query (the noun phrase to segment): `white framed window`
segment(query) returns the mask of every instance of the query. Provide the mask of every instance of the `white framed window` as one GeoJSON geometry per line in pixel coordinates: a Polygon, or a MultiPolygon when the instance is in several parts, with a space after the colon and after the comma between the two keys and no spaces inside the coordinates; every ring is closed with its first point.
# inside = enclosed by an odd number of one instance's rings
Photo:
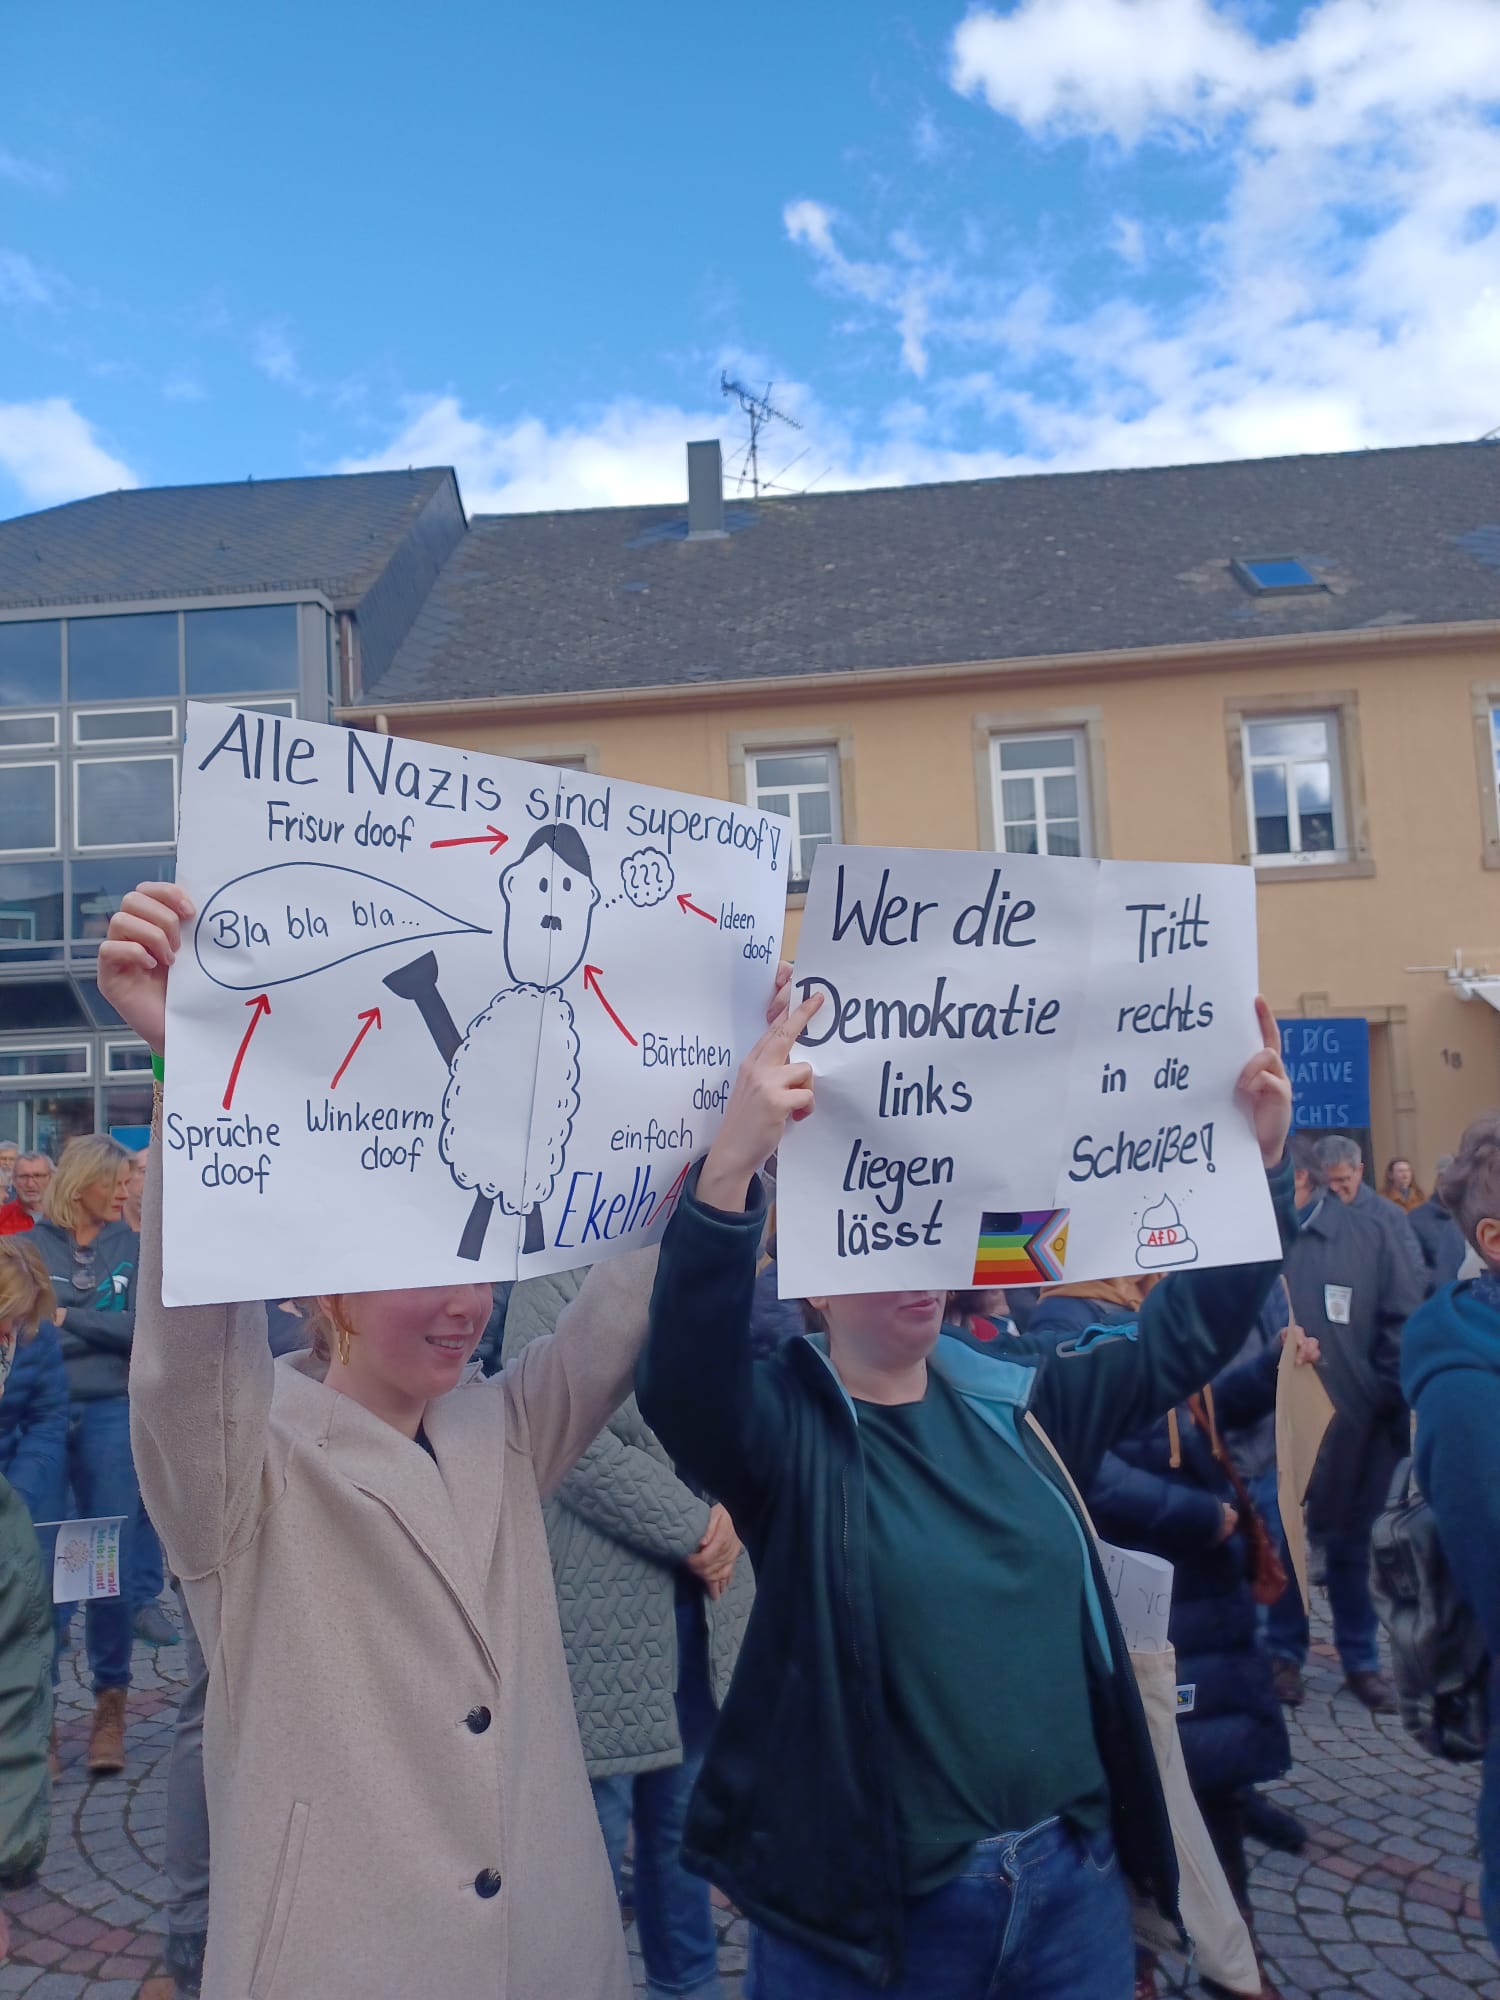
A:
{"type": "Polygon", "coordinates": [[[1066,729],[1046,732],[996,734],[991,738],[992,784],[996,818],[995,843],[998,851],[1073,857],[1093,854],[1085,731],[1066,729]]]}
{"type": "Polygon", "coordinates": [[[1337,714],[1306,713],[1245,718],[1242,725],[1252,856],[1259,865],[1295,864],[1349,858],[1337,714]]]}
{"type": "Polygon", "coordinates": [[[284,699],[261,700],[257,699],[236,700],[229,698],[217,698],[218,705],[228,705],[246,711],[295,719],[297,715],[297,701],[289,697],[284,699]]]}
{"type": "Polygon", "coordinates": [[[105,1074],[109,1077],[132,1075],[151,1071],[151,1057],[149,1048],[139,1040],[108,1042],[105,1046],[105,1074]]]}
{"type": "Polygon", "coordinates": [[[177,734],[177,712],[174,706],[102,710],[75,710],[73,714],[73,740],[76,745],[114,744],[173,741],[177,734]]]}
{"type": "Polygon", "coordinates": [[[10,714],[0,713],[0,751],[20,749],[55,748],[58,742],[58,718],[55,712],[50,713],[10,714]]]}
{"type": "Polygon", "coordinates": [[[0,1051],[0,1081],[13,1082],[18,1079],[77,1078],[90,1074],[90,1048],[86,1042],[42,1046],[21,1044],[0,1051]]]}
{"type": "Polygon", "coordinates": [[[746,751],[747,804],[757,809],[786,817],[791,823],[788,890],[793,894],[806,891],[818,846],[840,840],[839,754],[835,745],[796,747],[780,747],[746,751]]]}
{"type": "Polygon", "coordinates": [[[59,847],[58,809],[59,767],[54,761],[7,764],[0,787],[0,853],[49,853],[59,847]]]}
{"type": "Polygon", "coordinates": [[[177,777],[178,760],[175,755],[76,759],[73,764],[74,846],[80,851],[171,843],[175,837],[177,777]]]}

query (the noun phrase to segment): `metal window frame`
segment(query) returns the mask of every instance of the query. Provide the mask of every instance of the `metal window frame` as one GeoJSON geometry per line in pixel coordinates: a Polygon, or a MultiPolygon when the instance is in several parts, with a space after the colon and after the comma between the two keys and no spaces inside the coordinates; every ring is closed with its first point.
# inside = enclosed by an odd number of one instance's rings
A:
{"type": "Polygon", "coordinates": [[[1003,802],[1003,783],[1022,777],[1033,780],[1033,800],[1039,837],[1038,856],[1052,853],[1046,841],[1048,823],[1039,782],[1049,776],[1072,775],[1077,787],[1080,854],[1091,859],[1095,854],[1088,737],[1085,727],[1074,724],[1054,728],[1000,729],[991,731],[990,743],[995,852],[1008,852],[1005,843],[1006,818],[1003,802]],[[1066,737],[1074,747],[1073,765],[1039,768],[1023,772],[1004,772],[1001,760],[1002,746],[1007,743],[1051,741],[1066,737]]]}
{"type": "Polygon", "coordinates": [[[47,769],[53,773],[53,806],[54,838],[50,845],[43,847],[0,847],[0,858],[54,858],[63,854],[64,846],[61,837],[60,811],[62,759],[55,757],[7,763],[4,768],[7,778],[17,771],[28,769],[47,769]]]}
{"type": "Polygon", "coordinates": [[[0,1075],[0,1091],[22,1091],[40,1084],[57,1083],[86,1088],[94,1081],[93,1046],[90,1040],[32,1040],[23,1032],[0,1037],[0,1054],[8,1056],[30,1054],[44,1056],[52,1052],[67,1053],[81,1052],[84,1059],[84,1069],[63,1071],[50,1070],[18,1075],[0,1075]]]}
{"type": "Polygon", "coordinates": [[[70,749],[90,751],[115,745],[153,745],[180,742],[182,730],[181,702],[171,697],[130,703],[123,702],[104,706],[87,705],[70,707],[69,712],[72,726],[70,749]],[[165,714],[171,718],[172,728],[166,736],[84,737],[78,732],[80,723],[93,717],[110,718],[127,714],[165,714]]]}
{"type": "Polygon", "coordinates": [[[1267,711],[1243,715],[1241,723],[1247,826],[1251,857],[1256,867],[1281,868],[1347,863],[1351,858],[1339,711],[1322,709],[1285,712],[1267,711]],[[1301,846],[1301,816],[1293,774],[1298,764],[1326,760],[1329,770],[1335,841],[1331,849],[1306,849],[1301,846]],[[1254,775],[1257,768],[1280,768],[1287,776],[1288,817],[1295,844],[1287,854],[1261,853],[1257,846],[1254,775]],[[1257,754],[1251,748],[1251,729],[1269,724],[1296,724],[1316,721],[1324,727],[1325,759],[1257,754]]]}
{"type": "Polygon", "coordinates": [[[117,1037],[105,1039],[102,1044],[101,1079],[106,1082],[131,1079],[149,1073],[149,1049],[139,1037],[117,1037]],[[148,1061],[146,1069],[117,1070],[113,1065],[113,1059],[117,1052],[146,1053],[148,1061]]]}
{"type": "Polygon", "coordinates": [[[62,748],[60,710],[43,708],[0,711],[0,721],[17,722],[37,720],[51,722],[52,732],[50,739],[45,742],[6,744],[0,741],[0,758],[8,758],[46,750],[58,750],[62,748]]]}
{"type": "MultiPolygon", "coordinates": [[[[745,746],[747,802],[757,810],[768,810],[761,803],[762,790],[786,795],[791,805],[792,851],[788,858],[788,891],[794,894],[804,894],[810,878],[800,874],[802,831],[799,801],[802,795],[826,791],[830,801],[830,832],[825,841],[830,844],[841,844],[843,835],[839,745],[832,741],[805,741],[745,746]],[[762,785],[759,774],[760,761],[764,758],[800,756],[819,755],[826,760],[828,775],[827,785],[762,785]]],[[[812,836],[823,842],[824,835],[812,836]]]]}
{"type": "Polygon", "coordinates": [[[107,843],[85,843],[79,837],[78,802],[78,773],[91,765],[145,762],[169,762],[172,767],[172,789],[174,805],[180,791],[180,750],[152,751],[133,756],[75,757],[71,760],[72,782],[72,809],[70,854],[83,856],[153,848],[175,847],[175,814],[172,834],[160,837],[136,835],[128,839],[107,843]]]}

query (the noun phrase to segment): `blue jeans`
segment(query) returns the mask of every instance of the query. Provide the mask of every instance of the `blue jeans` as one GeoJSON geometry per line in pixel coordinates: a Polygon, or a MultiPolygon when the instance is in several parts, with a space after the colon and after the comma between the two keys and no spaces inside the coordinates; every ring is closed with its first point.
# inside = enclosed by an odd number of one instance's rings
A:
{"type": "MultiPolygon", "coordinates": [[[[1370,1541],[1368,1532],[1360,1536],[1322,1538],[1326,1567],[1326,1586],[1332,1618],[1335,1643],[1346,1675],[1379,1670],[1378,1625],[1369,1590],[1370,1541]]],[[[1306,1661],[1310,1641],[1309,1623],[1294,1579],[1290,1579],[1285,1593],[1268,1611],[1265,1630],[1266,1649],[1274,1656],[1301,1665],[1306,1661]]],[[[1274,1472],[1250,1482],[1253,1499],[1269,1525],[1280,1534],[1280,1517],[1276,1505],[1274,1472]]]]}
{"type": "Polygon", "coordinates": [[[85,1608],[86,1644],[94,1691],[130,1687],[134,1605],[129,1594],[135,1556],[135,1527],[141,1501],[130,1446],[128,1398],[122,1397],[73,1404],[68,1433],[69,1475],[79,1518],[123,1516],[120,1552],[121,1596],[88,1601],[85,1608]]]}
{"type": "Polygon", "coordinates": [[[125,1591],[133,1614],[146,1605],[159,1599],[165,1588],[164,1565],[160,1542],[143,1506],[138,1504],[134,1524],[133,1548],[130,1568],[124,1579],[125,1591]]]}
{"type": "Polygon", "coordinates": [[[1081,1837],[1053,1818],[1021,1834],[1003,1835],[978,1843],[964,1872],[928,1896],[908,1900],[905,1906],[903,1971],[893,1986],[877,1989],[848,1967],[757,1927],[752,1927],[746,2000],[866,2000],[878,1990],[883,2000],[1130,2000],[1136,1974],[1130,1900],[1109,1832],[1081,1837]]]}
{"type": "Polygon", "coordinates": [[[683,1762],[667,1769],[593,1780],[593,1793],[618,1893],[628,1828],[634,1818],[634,1908],[650,1996],[694,1996],[694,2000],[719,2000],[718,1949],[707,1882],[684,1871],[679,1857],[688,1801],[716,1719],[708,1675],[707,1647],[702,1602],[695,1589],[691,1598],[680,1598],[676,1607],[678,1674],[675,1711],[683,1747],[683,1762]]]}

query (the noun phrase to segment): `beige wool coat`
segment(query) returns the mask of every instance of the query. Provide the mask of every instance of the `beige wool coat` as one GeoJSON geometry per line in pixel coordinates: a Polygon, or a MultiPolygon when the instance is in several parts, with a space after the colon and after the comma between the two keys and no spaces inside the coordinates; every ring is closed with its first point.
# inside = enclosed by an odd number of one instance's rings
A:
{"type": "Polygon", "coordinates": [[[143,1497],[177,1575],[211,1670],[203,1743],[211,1838],[211,1904],[203,2000],[627,2000],[631,1991],[618,1908],[581,1755],[540,1506],[626,1394],[645,1331],[655,1251],[632,1252],[594,1270],[551,1338],[537,1341],[497,1378],[461,1387],[428,1405],[424,1427],[435,1457],[321,1381],[310,1355],[271,1360],[261,1305],[165,1309],[160,1301],[160,1147],[147,1192],[131,1381],[132,1435],[143,1497]]]}

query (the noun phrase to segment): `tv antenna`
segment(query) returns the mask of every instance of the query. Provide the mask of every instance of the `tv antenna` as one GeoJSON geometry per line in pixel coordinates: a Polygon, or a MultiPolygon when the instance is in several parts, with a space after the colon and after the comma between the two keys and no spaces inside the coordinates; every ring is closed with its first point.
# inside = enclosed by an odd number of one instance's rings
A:
{"type": "Polygon", "coordinates": [[[736,398],[749,423],[749,436],[745,459],[748,471],[739,475],[742,484],[747,476],[754,496],[759,498],[763,483],[760,478],[758,447],[761,432],[773,421],[783,423],[795,430],[803,429],[801,422],[779,410],[770,402],[771,386],[769,382],[763,394],[757,395],[738,380],[730,378],[721,370],[721,391],[724,396],[736,398]]]}

